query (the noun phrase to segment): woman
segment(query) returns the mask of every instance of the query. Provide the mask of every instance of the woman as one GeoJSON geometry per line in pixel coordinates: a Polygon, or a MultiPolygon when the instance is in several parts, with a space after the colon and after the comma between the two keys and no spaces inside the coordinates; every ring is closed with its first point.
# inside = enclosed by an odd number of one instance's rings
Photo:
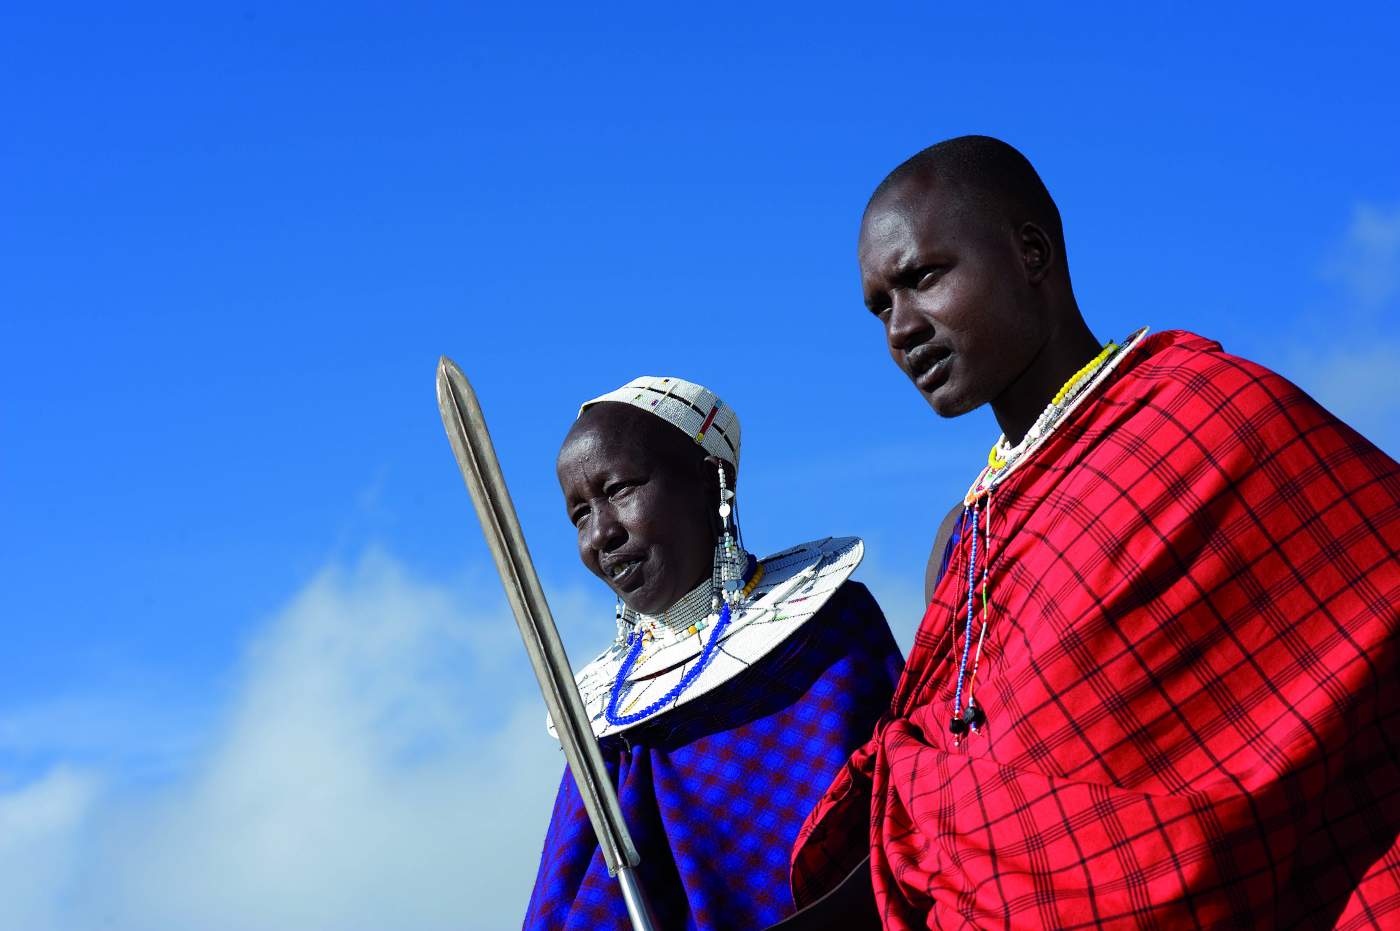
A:
{"type": "MultiPolygon", "coordinates": [[[[642,861],[638,872],[661,928],[762,928],[792,913],[788,859],[800,823],[852,750],[868,738],[898,679],[903,662],[877,604],[863,586],[847,579],[862,558],[863,544],[856,538],[832,538],[796,546],[759,561],[746,551],[738,529],[735,490],[739,452],[739,421],[711,391],[680,379],[645,377],[584,405],[558,456],[557,472],[583,564],[617,594],[617,639],[576,676],[642,861]]],[[[531,929],[629,928],[622,898],[608,872],[571,776],[564,774],[525,923],[531,929]]]]}

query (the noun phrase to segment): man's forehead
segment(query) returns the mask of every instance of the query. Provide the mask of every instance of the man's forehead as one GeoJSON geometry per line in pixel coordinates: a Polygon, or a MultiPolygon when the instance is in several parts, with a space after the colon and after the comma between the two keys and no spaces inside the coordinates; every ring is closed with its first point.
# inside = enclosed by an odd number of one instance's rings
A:
{"type": "Polygon", "coordinates": [[[891,243],[912,238],[918,232],[917,211],[902,201],[894,202],[882,201],[871,205],[863,218],[860,237],[860,249],[863,255],[877,245],[891,243]]]}
{"type": "Polygon", "coordinates": [[[951,180],[915,177],[896,181],[871,201],[862,220],[859,249],[863,261],[878,254],[882,262],[893,258],[892,252],[911,251],[919,247],[961,239],[986,220],[985,212],[977,209],[978,201],[965,186],[951,180]]]}

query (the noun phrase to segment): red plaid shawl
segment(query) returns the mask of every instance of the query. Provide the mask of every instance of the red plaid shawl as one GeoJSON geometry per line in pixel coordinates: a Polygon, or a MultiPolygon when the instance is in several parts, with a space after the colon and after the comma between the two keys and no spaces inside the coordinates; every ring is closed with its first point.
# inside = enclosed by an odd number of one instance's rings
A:
{"type": "Polygon", "coordinates": [[[1400,921],[1400,693],[1395,635],[1400,612],[1400,466],[1286,380],[1191,333],[1166,332],[1147,339],[1045,445],[995,492],[992,516],[991,621],[975,691],[989,727],[954,747],[948,730],[956,665],[953,619],[965,610],[968,541],[960,541],[924,618],[894,701],[869,742],[854,754],[803,827],[793,854],[793,889],[799,906],[811,902],[870,850],[873,881],[885,928],[1032,927],[1360,927],[1400,921]]]}

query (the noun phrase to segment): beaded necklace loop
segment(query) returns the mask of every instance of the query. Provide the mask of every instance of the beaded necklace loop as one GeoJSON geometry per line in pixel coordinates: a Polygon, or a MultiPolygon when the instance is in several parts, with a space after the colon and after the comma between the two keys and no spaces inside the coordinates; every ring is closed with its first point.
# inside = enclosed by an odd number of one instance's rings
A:
{"type": "MultiPolygon", "coordinates": [[[[985,711],[975,700],[974,688],[981,655],[991,617],[988,592],[991,561],[991,515],[993,492],[1019,465],[1027,460],[1082,401],[1147,334],[1144,326],[1121,344],[1110,342],[1064,383],[1026,434],[1015,446],[1009,446],[1004,435],[989,450],[987,465],[979,473],[964,498],[963,533],[971,532],[967,570],[966,609],[949,730],[955,747],[965,734],[977,734],[986,723],[985,711]],[[981,582],[982,616],[975,651],[972,646],[979,554],[979,517],[984,521],[981,543],[981,582]]],[[[958,651],[957,628],[959,611],[954,611],[953,649],[958,651]]]]}
{"type": "Polygon", "coordinates": [[[1144,326],[1122,343],[1108,342],[1096,356],[1077,371],[1064,383],[1021,440],[1014,446],[1008,444],[1004,435],[989,450],[987,465],[978,475],[965,497],[964,504],[969,507],[977,497],[988,492],[1007,478],[1023,462],[1029,460],[1031,456],[1078,405],[1148,333],[1144,326]]]}
{"type": "MultiPolygon", "coordinates": [[[[623,695],[627,680],[632,673],[642,650],[645,638],[642,629],[634,630],[629,638],[628,651],[617,672],[605,710],[605,719],[613,726],[627,726],[648,717],[677,699],[707,668],[724,636],[732,615],[731,602],[725,601],[721,606],[710,636],[696,662],[667,693],[639,711],[623,714],[618,714],[618,705],[623,695]]],[[[749,578],[732,603],[737,604],[751,594],[763,577],[764,569],[751,554],[749,558],[749,578]]],[[[702,620],[690,626],[686,633],[696,635],[708,625],[702,620]]]]}
{"type": "Polygon", "coordinates": [[[620,667],[605,710],[606,721],[613,726],[626,726],[646,718],[674,700],[695,681],[709,664],[731,618],[730,604],[726,603],[721,607],[717,623],[698,660],[665,695],[637,712],[619,715],[616,709],[623,692],[623,686],[641,650],[643,639],[638,632],[632,636],[628,653],[620,667]]]}

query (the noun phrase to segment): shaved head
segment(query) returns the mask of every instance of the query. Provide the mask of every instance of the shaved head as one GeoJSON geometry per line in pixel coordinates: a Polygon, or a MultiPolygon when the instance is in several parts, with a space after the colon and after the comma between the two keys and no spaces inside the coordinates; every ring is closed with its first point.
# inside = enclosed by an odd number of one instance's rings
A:
{"type": "Polygon", "coordinates": [[[896,167],[876,188],[866,208],[866,214],[889,193],[913,183],[924,189],[936,187],[955,196],[975,212],[1003,222],[1013,229],[1029,221],[1041,227],[1051,238],[1061,257],[1065,254],[1060,213],[1039,175],[1024,155],[1007,143],[989,136],[968,135],[945,140],[922,150],[896,167]]]}
{"type": "Polygon", "coordinates": [[[1018,442],[1066,378],[1096,354],[1100,345],[1083,321],[1070,283],[1059,211],[1030,162],[1012,146],[987,136],[962,136],[931,145],[896,167],[873,192],[862,219],[858,250],[865,306],[883,323],[889,353],[939,415],[951,418],[990,403],[1007,439],[1018,442]]]}

